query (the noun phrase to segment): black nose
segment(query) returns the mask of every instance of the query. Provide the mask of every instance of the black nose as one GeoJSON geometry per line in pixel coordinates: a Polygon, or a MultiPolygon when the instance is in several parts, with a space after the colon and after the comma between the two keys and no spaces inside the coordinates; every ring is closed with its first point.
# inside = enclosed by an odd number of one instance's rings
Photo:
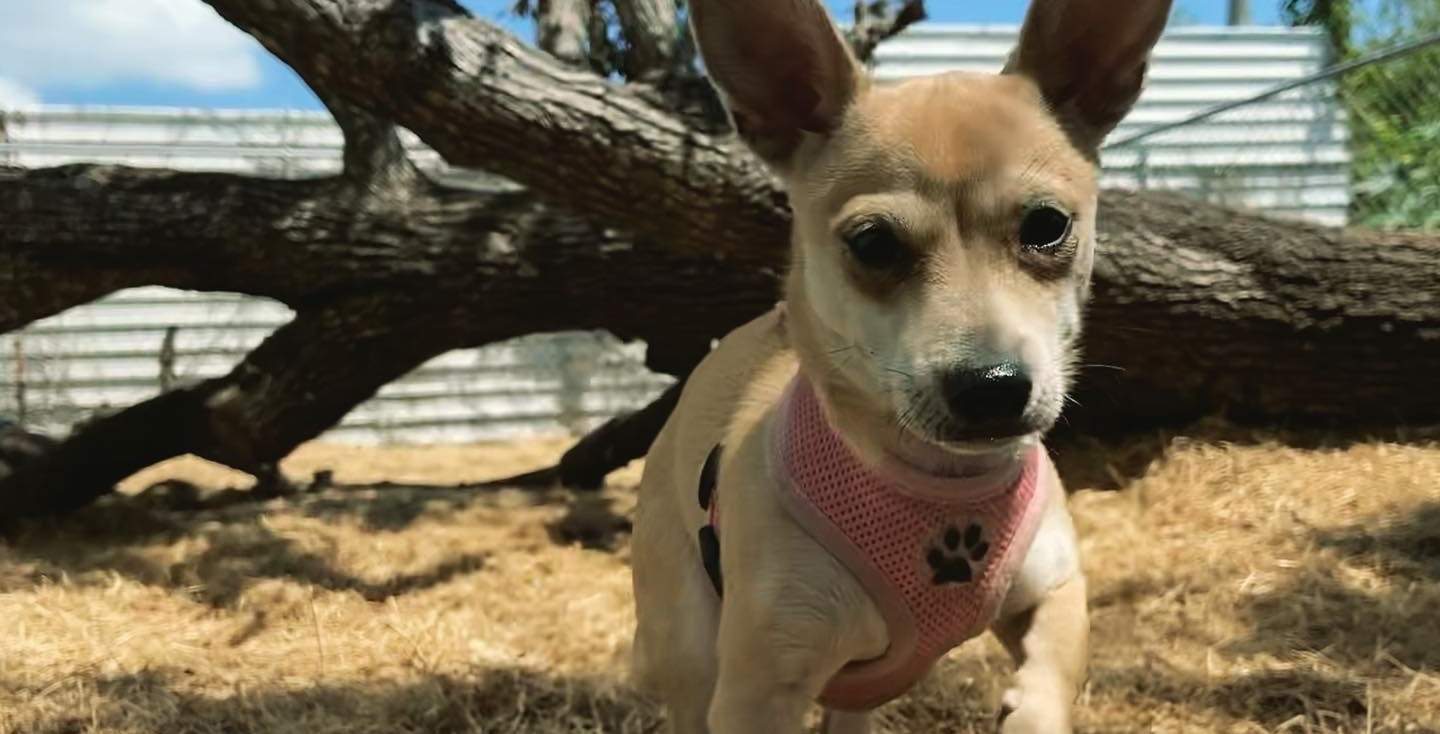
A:
{"type": "Polygon", "coordinates": [[[999,436],[1016,435],[1025,432],[1022,419],[1032,390],[1032,383],[1026,371],[1017,363],[1007,362],[976,369],[960,369],[949,372],[942,378],[942,389],[947,406],[955,420],[966,434],[999,436]]]}

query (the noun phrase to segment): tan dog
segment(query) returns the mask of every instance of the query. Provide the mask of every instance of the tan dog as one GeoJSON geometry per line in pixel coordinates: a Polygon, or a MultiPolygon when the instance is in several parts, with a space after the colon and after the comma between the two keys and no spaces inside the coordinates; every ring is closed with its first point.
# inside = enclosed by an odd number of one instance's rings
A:
{"type": "MultiPolygon", "coordinates": [[[[1067,390],[1094,253],[1098,145],[1135,103],[1150,53],[1169,15],[1170,0],[1035,0],[1012,59],[1002,75],[947,74],[883,86],[868,81],[818,0],[691,0],[692,22],[704,59],[746,142],[783,178],[794,211],[793,258],[784,305],[729,335],[695,372],[647,459],[634,535],[637,679],[667,705],[672,730],[681,734],[798,733],[811,706],[850,666],[883,659],[911,632],[896,626],[898,604],[874,595],[878,565],[834,551],[833,532],[815,530],[787,490],[788,450],[775,436],[798,432],[793,384],[809,385],[828,425],[883,497],[890,468],[968,487],[990,476],[1015,486],[1045,487],[1033,528],[989,545],[979,527],[911,540],[915,573],[931,573],[940,592],[1002,598],[979,613],[1017,660],[1016,680],[1003,701],[1005,732],[1069,732],[1072,706],[1086,675],[1088,619],[1075,535],[1054,471],[1037,444],[1060,414],[1067,390]],[[976,570],[950,565],[961,541],[976,570]],[[987,554],[1015,559],[995,571],[980,563],[987,554]]],[[[865,732],[869,702],[856,711],[830,711],[829,732],[865,732]]]]}

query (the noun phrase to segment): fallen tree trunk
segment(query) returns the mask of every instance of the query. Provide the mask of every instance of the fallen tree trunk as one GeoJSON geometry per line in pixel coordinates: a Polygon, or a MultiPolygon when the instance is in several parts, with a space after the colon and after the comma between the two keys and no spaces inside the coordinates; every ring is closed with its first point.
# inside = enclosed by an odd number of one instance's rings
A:
{"type": "MultiPolygon", "coordinates": [[[[47,459],[0,481],[0,515],[42,513],[81,506],[133,472],[167,457],[193,452],[257,474],[332,425],[383,385],[444,351],[536,332],[601,328],[652,344],[652,367],[683,376],[715,338],[774,304],[782,249],[776,248],[769,268],[669,252],[554,212],[523,192],[482,195],[448,191],[418,180],[386,196],[396,207],[356,198],[343,180],[289,182],[97,167],[0,172],[0,241],[6,242],[6,298],[0,305],[0,328],[12,328],[79,303],[99,292],[143,284],[242,292],[283,300],[301,313],[225,377],[158,398],[87,426],[47,459]],[[95,272],[93,289],[47,287],[58,278],[84,283],[95,272]],[[244,227],[214,227],[217,214],[244,227]],[[617,285],[644,299],[617,298],[617,285]],[[124,217],[96,218],[96,211],[126,212],[124,217]]],[[[1106,196],[1086,361],[1105,368],[1085,370],[1067,419],[1075,425],[1142,427],[1220,411],[1251,420],[1431,421],[1440,418],[1440,393],[1420,389],[1440,367],[1440,299],[1433,298],[1429,275],[1440,269],[1440,241],[1419,236],[1317,228],[1247,216],[1177,197],[1110,192],[1106,196]]],[[[623,443],[596,437],[568,462],[571,483],[587,485],[642,452],[667,413],[662,405],[625,430],[623,443]]]]}
{"type": "MultiPolygon", "coordinates": [[[[1440,422],[1440,392],[1429,387],[1440,366],[1440,291],[1432,284],[1440,262],[1440,237],[1325,228],[1271,220],[1204,205],[1185,197],[1108,191],[1102,201],[1101,242],[1081,373],[1061,427],[1065,432],[1137,431],[1182,424],[1207,415],[1222,415],[1238,422],[1343,427],[1352,432],[1440,422]]],[[[657,415],[672,408],[675,395],[667,394],[645,409],[607,424],[607,431],[626,434],[627,442],[611,441],[603,455],[593,445],[607,437],[597,431],[566,454],[558,467],[536,475],[600,476],[643,456],[649,445],[635,439],[658,434],[657,415]]]]}
{"type": "MultiPolygon", "coordinates": [[[[4,241],[0,330],[10,330],[123,287],[155,284],[188,289],[232,291],[273,298],[301,310],[355,293],[390,302],[435,301],[437,347],[451,349],[544,330],[604,329],[681,353],[651,364],[682,376],[710,341],[772,304],[786,249],[766,247],[767,264],[675,253],[557,212],[522,191],[480,195],[418,184],[385,207],[356,202],[336,180],[296,182],[83,166],[39,171],[0,169],[0,241],[4,241]],[[619,298],[616,286],[645,298],[619,298]]],[[[1110,191],[1102,203],[1100,253],[1088,323],[1086,361],[1125,369],[1087,371],[1078,419],[1124,422],[1219,410],[1260,419],[1357,419],[1416,422],[1440,418],[1440,392],[1420,389],[1440,368],[1440,299],[1432,280],[1440,268],[1440,238],[1410,234],[1331,229],[1246,215],[1177,196],[1110,191]],[[1103,387],[1112,399],[1083,400],[1103,387]]],[[[766,237],[776,244],[785,240],[783,224],[766,237]]]]}
{"type": "Polygon", "coordinates": [[[1111,192],[1103,196],[1094,296],[1089,312],[1085,362],[1104,366],[1086,372],[1076,395],[1085,406],[1070,413],[1079,425],[1144,425],[1162,419],[1219,413],[1244,421],[1398,424],[1440,421],[1440,392],[1429,387],[1440,366],[1440,291],[1434,284],[1440,261],[1440,236],[1335,229],[1244,214],[1200,203],[1186,196],[1111,192]]]}
{"type": "Polygon", "coordinates": [[[383,196],[396,207],[355,195],[345,179],[281,183],[239,177],[80,166],[48,171],[0,170],[0,242],[7,243],[0,268],[0,328],[9,329],[78,304],[86,296],[143,283],[272,297],[297,309],[296,319],[266,340],[227,376],[162,396],[86,425],[45,460],[33,462],[0,482],[0,517],[70,510],[106,492],[117,481],[164,458],[192,453],[259,475],[299,444],[322,433],[380,387],[443,352],[533,333],[599,328],[651,343],[650,364],[681,375],[707,350],[711,334],[722,333],[774,301],[776,273],[752,270],[717,279],[714,259],[671,254],[542,206],[523,191],[485,195],[440,189],[422,181],[383,196]],[[84,279],[91,270],[104,275],[94,290],[49,287],[60,278],[84,279]],[[617,298],[621,283],[646,299],[617,298]],[[699,312],[673,307],[684,302],[704,303],[699,312]],[[94,211],[124,212],[126,216],[94,217],[94,211]],[[216,227],[214,221],[245,222],[244,226],[216,227]]]}

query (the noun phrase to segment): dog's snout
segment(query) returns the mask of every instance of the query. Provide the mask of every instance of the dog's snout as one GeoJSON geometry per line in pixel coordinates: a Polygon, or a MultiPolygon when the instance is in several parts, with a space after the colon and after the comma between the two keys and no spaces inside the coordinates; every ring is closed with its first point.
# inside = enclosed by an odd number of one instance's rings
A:
{"type": "Polygon", "coordinates": [[[942,389],[947,406],[954,420],[968,433],[1002,436],[1022,432],[1023,419],[1033,387],[1030,376],[1022,366],[1013,362],[1005,362],[980,368],[963,368],[950,371],[942,379],[942,389]]]}

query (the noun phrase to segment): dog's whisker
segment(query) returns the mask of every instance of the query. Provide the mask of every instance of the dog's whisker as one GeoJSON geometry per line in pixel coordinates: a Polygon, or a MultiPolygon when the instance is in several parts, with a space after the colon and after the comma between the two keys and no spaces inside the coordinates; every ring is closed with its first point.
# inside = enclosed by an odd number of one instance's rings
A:
{"type": "Polygon", "coordinates": [[[924,405],[921,393],[915,390],[908,390],[906,396],[906,409],[901,413],[896,422],[897,430],[897,437],[903,438],[907,430],[911,430],[915,421],[924,405]]]}

